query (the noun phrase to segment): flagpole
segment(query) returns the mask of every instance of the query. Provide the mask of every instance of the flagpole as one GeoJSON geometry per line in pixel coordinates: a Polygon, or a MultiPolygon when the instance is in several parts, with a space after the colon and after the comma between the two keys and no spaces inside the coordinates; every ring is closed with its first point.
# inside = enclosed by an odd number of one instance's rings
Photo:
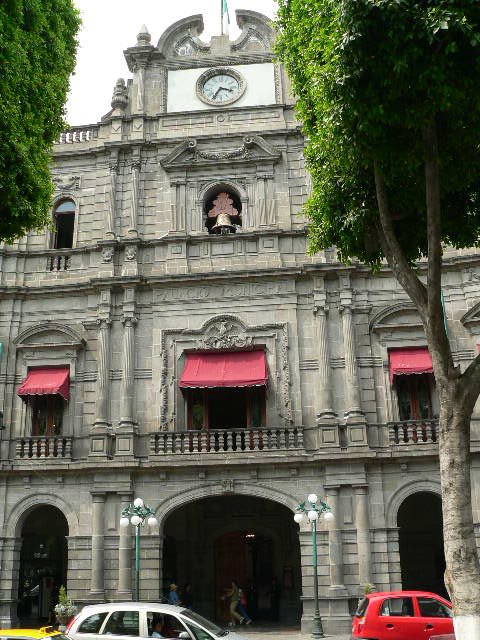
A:
{"type": "Polygon", "coordinates": [[[221,24],[221,34],[223,37],[223,0],[220,0],[221,12],[220,10],[221,24]]]}

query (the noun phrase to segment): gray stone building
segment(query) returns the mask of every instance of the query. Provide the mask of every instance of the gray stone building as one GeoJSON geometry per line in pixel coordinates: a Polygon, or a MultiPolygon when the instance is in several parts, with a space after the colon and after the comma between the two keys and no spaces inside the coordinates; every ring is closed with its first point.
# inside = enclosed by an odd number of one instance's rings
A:
{"type": "MultiPolygon", "coordinates": [[[[387,268],[374,276],[362,264],[341,265],[332,250],[307,258],[305,224],[300,212],[309,188],[302,155],[303,142],[284,72],[271,53],[273,34],[268,19],[252,11],[236,11],[241,34],[235,42],[222,35],[202,42],[202,16],[192,16],[171,26],[154,46],[145,27],[125,54],[133,79],[116,82],[111,109],[97,124],[71,129],[54,146],[52,173],[56,188],[51,228],[0,249],[1,405],[4,425],[0,433],[0,622],[5,625],[46,615],[60,583],[77,603],[131,599],[134,585],[134,535],[118,526],[122,509],[139,496],[154,509],[160,524],[156,532],[141,531],[140,599],[159,600],[171,582],[192,584],[196,610],[224,622],[228,613],[220,597],[233,577],[246,587],[254,619],[309,627],[313,610],[312,534],[309,526],[293,522],[296,507],[311,491],[326,498],[335,519],[318,524],[320,604],[326,630],[349,630],[351,610],[368,582],[380,589],[418,587],[442,592],[443,555],[437,441],[437,402],[430,358],[419,317],[387,268]]],[[[478,251],[446,252],[444,284],[446,319],[456,361],[463,365],[477,353],[480,329],[480,263],[478,251]]],[[[479,522],[479,457],[472,468],[475,522],[479,522]]],[[[478,414],[472,428],[472,451],[480,450],[478,414]]]]}

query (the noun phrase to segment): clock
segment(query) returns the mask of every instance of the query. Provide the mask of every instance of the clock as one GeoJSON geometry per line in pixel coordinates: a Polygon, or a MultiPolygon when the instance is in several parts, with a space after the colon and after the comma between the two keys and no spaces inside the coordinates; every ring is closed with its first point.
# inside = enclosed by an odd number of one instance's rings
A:
{"type": "Polygon", "coordinates": [[[246,85],[245,81],[241,75],[235,70],[227,68],[214,68],[206,71],[197,79],[196,92],[197,96],[205,103],[214,106],[224,106],[229,105],[237,101],[245,91],[246,85]]]}

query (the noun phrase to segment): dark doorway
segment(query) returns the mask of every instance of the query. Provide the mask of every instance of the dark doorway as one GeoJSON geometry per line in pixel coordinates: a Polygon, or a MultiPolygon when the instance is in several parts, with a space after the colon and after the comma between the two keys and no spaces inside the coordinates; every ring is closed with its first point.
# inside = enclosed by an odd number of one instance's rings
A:
{"type": "Polygon", "coordinates": [[[40,621],[47,620],[50,612],[58,598],[58,590],[63,583],[67,588],[67,548],[68,524],[63,514],[56,508],[52,506],[42,506],[33,510],[26,518],[22,528],[22,544],[20,558],[18,605],[18,615],[23,624],[36,624],[40,621]]]}
{"type": "Polygon", "coordinates": [[[301,572],[298,533],[290,511],[285,507],[267,499],[228,494],[221,496],[204,498],[177,509],[167,520],[164,531],[163,576],[164,593],[169,583],[174,582],[181,586],[189,582],[192,586],[194,608],[197,612],[224,624],[229,620],[228,598],[222,599],[232,580],[237,581],[244,591],[247,598],[247,610],[255,622],[299,626],[300,618],[301,572]]]}
{"type": "Polygon", "coordinates": [[[425,590],[433,592],[448,598],[444,583],[445,563],[443,541],[443,522],[440,496],[429,492],[419,492],[410,496],[401,504],[397,516],[397,524],[399,528],[399,543],[402,583],[403,589],[425,590]]]}

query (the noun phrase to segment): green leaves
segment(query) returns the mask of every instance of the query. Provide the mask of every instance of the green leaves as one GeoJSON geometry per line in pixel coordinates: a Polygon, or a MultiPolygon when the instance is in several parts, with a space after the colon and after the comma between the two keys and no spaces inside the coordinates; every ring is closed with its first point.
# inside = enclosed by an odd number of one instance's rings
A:
{"type": "Polygon", "coordinates": [[[0,7],[0,240],[10,241],[25,234],[28,230],[43,227],[49,220],[53,188],[50,180],[49,167],[51,145],[64,127],[63,109],[68,89],[69,78],[75,66],[76,36],[80,23],[78,14],[71,0],[5,0],[0,7]]]}
{"type": "Polygon", "coordinates": [[[377,266],[382,255],[375,237],[378,214],[373,176],[373,161],[378,162],[385,177],[397,235],[408,259],[413,260],[426,253],[423,127],[435,121],[439,135],[442,200],[442,240],[458,247],[475,244],[480,234],[479,195],[480,156],[478,152],[480,128],[480,13],[476,0],[279,0],[277,53],[286,67],[298,100],[297,112],[309,141],[306,150],[307,163],[313,179],[313,193],[305,208],[310,220],[310,248],[312,252],[336,244],[344,261],[356,257],[377,266]]]}

